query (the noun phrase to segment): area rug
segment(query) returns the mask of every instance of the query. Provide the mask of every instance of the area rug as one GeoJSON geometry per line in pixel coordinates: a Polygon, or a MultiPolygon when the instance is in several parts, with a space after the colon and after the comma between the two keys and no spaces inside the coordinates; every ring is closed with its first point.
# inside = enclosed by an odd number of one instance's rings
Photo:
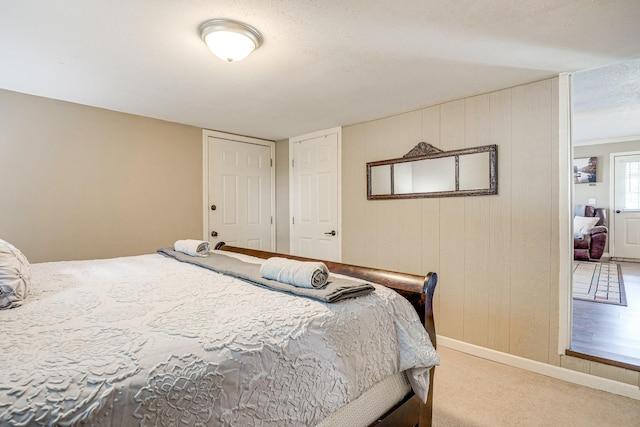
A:
{"type": "Polygon", "coordinates": [[[578,261],[574,261],[573,278],[573,298],[576,299],[618,305],[627,306],[626,298],[620,265],[616,263],[586,262],[578,261]]]}

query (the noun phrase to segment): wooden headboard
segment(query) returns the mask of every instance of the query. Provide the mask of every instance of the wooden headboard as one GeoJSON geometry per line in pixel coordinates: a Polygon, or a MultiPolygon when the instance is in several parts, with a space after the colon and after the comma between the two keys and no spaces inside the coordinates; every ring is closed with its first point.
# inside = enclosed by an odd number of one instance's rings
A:
{"type": "MultiPolygon", "coordinates": [[[[395,290],[406,298],[416,310],[435,348],[436,345],[436,333],[433,312],[433,297],[437,282],[437,273],[431,272],[424,277],[416,275],[327,261],[265,251],[230,246],[220,241],[214,249],[248,255],[265,259],[276,256],[303,261],[322,261],[332,273],[345,275],[383,285],[395,290]]],[[[374,425],[379,426],[413,426],[417,424],[421,427],[431,426],[432,420],[433,390],[434,369],[430,369],[430,382],[427,403],[422,403],[412,392],[401,402],[374,425]]]]}

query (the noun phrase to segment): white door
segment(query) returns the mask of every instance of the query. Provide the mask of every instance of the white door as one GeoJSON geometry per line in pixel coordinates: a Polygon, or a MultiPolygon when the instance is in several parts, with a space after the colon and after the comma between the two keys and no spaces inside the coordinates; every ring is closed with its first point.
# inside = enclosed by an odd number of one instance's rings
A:
{"type": "Polygon", "coordinates": [[[230,245],[272,251],[274,247],[272,160],[272,145],[242,141],[207,135],[208,164],[205,171],[207,178],[205,184],[208,188],[205,206],[206,211],[205,232],[213,248],[219,241],[230,245]]]}
{"type": "Polygon", "coordinates": [[[619,258],[627,258],[640,259],[640,155],[613,155],[614,173],[614,198],[611,218],[612,234],[612,256],[619,258]]]}
{"type": "Polygon", "coordinates": [[[340,261],[339,189],[339,147],[340,129],[335,129],[292,139],[290,149],[292,161],[291,166],[291,209],[292,213],[290,233],[290,254],[332,261],[340,261]]]}

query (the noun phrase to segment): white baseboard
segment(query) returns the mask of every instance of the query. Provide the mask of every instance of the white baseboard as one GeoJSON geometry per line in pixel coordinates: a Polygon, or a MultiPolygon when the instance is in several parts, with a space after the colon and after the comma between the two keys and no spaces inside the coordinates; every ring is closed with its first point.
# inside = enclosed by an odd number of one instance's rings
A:
{"type": "Polygon", "coordinates": [[[636,386],[560,367],[536,361],[467,343],[446,337],[437,335],[437,344],[451,349],[503,364],[565,381],[620,395],[635,399],[640,401],[640,388],[636,386]]]}

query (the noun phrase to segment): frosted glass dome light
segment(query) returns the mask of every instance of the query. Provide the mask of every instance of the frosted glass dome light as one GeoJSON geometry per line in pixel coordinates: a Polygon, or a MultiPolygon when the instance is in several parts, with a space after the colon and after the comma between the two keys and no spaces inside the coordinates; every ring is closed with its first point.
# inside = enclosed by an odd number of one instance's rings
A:
{"type": "Polygon", "coordinates": [[[213,53],[221,59],[227,62],[233,62],[241,60],[247,57],[250,53],[261,45],[263,40],[261,35],[257,30],[250,26],[239,22],[223,19],[215,19],[203,23],[200,27],[200,31],[201,37],[213,53]]]}

